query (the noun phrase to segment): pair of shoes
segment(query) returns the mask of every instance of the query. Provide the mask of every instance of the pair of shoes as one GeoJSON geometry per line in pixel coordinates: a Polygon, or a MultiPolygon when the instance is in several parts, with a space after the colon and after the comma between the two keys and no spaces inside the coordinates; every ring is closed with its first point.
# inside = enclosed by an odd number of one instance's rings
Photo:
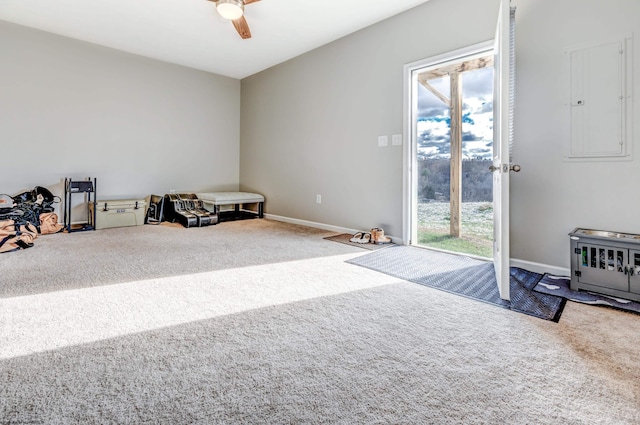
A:
{"type": "Polygon", "coordinates": [[[374,228],[372,229],[371,230],[371,242],[377,244],[384,244],[391,243],[392,241],[390,237],[384,235],[384,230],[380,228],[374,228]]]}
{"type": "Polygon", "coordinates": [[[356,232],[350,240],[350,242],[363,244],[368,243],[371,241],[371,234],[367,232],[356,232]]]}

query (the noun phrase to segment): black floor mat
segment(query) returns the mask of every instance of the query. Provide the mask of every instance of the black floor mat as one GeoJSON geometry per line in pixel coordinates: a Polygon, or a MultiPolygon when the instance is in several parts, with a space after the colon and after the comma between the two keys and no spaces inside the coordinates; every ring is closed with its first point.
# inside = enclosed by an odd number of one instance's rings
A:
{"type": "Polygon", "coordinates": [[[546,273],[537,283],[533,290],[536,292],[559,296],[572,301],[580,303],[603,307],[607,307],[638,314],[640,314],[640,302],[624,299],[617,297],[586,291],[574,291],[570,289],[571,278],[567,276],[557,276],[546,273]]]}
{"type": "Polygon", "coordinates": [[[462,256],[454,255],[411,246],[395,246],[374,252],[346,261],[349,263],[375,270],[395,277],[442,290],[547,320],[558,322],[566,301],[564,298],[532,291],[543,275],[514,267],[510,268],[511,294],[511,301],[501,300],[499,293],[493,263],[462,256]]]}

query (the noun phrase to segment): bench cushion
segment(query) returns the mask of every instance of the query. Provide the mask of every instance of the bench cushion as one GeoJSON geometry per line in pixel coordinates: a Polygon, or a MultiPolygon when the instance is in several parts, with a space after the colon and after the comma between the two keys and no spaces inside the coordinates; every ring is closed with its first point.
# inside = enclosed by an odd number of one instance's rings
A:
{"type": "Polygon", "coordinates": [[[242,192],[211,192],[209,193],[196,193],[196,195],[200,200],[205,201],[214,205],[225,205],[249,203],[255,203],[264,202],[264,196],[256,193],[242,192]]]}

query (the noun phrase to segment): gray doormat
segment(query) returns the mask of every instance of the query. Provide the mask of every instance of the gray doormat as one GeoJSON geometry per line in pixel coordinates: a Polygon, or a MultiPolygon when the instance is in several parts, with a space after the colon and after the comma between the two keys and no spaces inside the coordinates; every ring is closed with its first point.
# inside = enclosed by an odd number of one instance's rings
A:
{"type": "Polygon", "coordinates": [[[566,276],[557,276],[546,273],[540,280],[534,288],[534,291],[542,293],[556,295],[572,301],[587,304],[608,307],[630,312],[640,314],[640,303],[634,301],[622,299],[616,297],[585,291],[574,291],[570,289],[570,278],[566,276]]]}
{"type": "Polygon", "coordinates": [[[355,243],[350,241],[351,238],[353,238],[353,234],[343,233],[345,234],[341,234],[325,237],[323,239],[329,240],[361,248],[369,250],[375,250],[393,245],[392,243],[388,244],[380,244],[380,245],[372,243],[355,243]]]}
{"type": "Polygon", "coordinates": [[[532,291],[543,275],[514,267],[510,268],[511,302],[500,299],[493,262],[478,260],[467,257],[449,254],[411,246],[394,246],[389,248],[347,260],[348,263],[364,267],[412,282],[438,289],[515,311],[555,322],[559,320],[566,301],[561,297],[532,291]]]}

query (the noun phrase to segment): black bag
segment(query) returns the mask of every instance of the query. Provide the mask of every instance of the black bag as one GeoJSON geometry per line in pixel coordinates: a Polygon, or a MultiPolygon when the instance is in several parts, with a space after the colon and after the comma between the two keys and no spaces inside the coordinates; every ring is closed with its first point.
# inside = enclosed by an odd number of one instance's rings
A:
{"type": "Polygon", "coordinates": [[[41,206],[42,212],[53,212],[54,210],[53,203],[60,202],[60,198],[53,195],[51,191],[44,187],[36,186],[31,193],[32,201],[36,204],[41,206]]]}
{"type": "Polygon", "coordinates": [[[15,204],[10,212],[6,213],[4,217],[0,216],[0,218],[8,219],[12,219],[18,223],[23,225],[27,223],[32,223],[40,233],[40,215],[43,213],[49,213],[54,212],[54,208],[53,204],[60,202],[60,198],[54,195],[47,188],[40,186],[35,186],[34,190],[21,193],[12,198],[15,204]]]}

